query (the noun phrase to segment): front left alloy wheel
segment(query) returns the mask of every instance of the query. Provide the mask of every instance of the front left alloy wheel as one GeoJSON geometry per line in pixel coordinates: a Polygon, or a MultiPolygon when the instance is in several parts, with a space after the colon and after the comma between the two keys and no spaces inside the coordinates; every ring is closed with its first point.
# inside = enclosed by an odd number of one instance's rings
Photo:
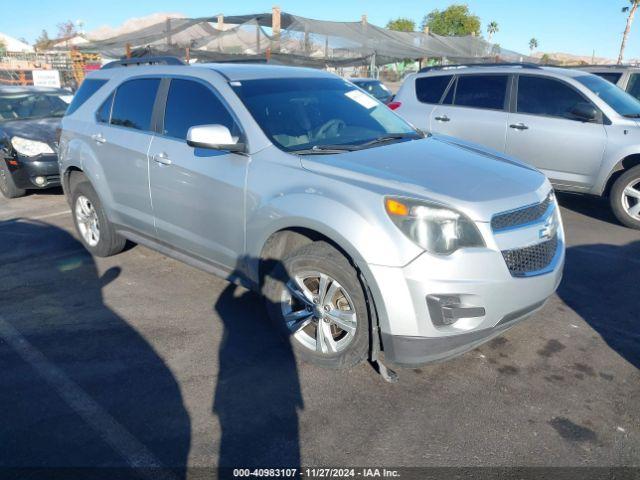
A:
{"type": "Polygon", "coordinates": [[[369,316],[362,287],[355,269],[342,254],[326,242],[314,242],[295,251],[276,264],[265,280],[264,292],[270,317],[288,338],[297,354],[305,361],[332,368],[343,368],[353,366],[366,358],[369,346],[369,316]]]}

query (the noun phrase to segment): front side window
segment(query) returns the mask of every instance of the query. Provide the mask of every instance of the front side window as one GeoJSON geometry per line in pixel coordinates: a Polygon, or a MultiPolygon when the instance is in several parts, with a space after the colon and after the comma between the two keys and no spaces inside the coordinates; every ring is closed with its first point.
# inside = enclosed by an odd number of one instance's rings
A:
{"type": "Polygon", "coordinates": [[[296,151],[310,149],[318,150],[333,147],[344,149],[366,148],[390,137],[396,142],[409,138],[421,138],[419,132],[384,105],[366,94],[349,82],[336,78],[276,78],[234,82],[233,88],[264,132],[275,145],[286,151],[296,151]]]}
{"type": "Polygon", "coordinates": [[[505,105],[506,91],[508,80],[508,75],[459,75],[455,92],[454,105],[484,109],[503,110],[505,105]]]}
{"type": "Polygon", "coordinates": [[[71,100],[71,95],[66,93],[61,93],[29,91],[23,92],[0,94],[0,121],[9,120],[20,120],[42,118],[49,118],[62,117],[68,108],[71,100]]]}
{"type": "MultiPolygon", "coordinates": [[[[586,101],[584,97],[574,89],[565,83],[549,78],[521,75],[518,82],[517,111],[519,113],[557,117],[570,119],[574,118],[571,112],[575,106],[586,101]]],[[[598,79],[614,88],[617,88],[604,80],[598,79]]]]}
{"type": "Polygon", "coordinates": [[[186,140],[188,129],[193,126],[215,124],[226,126],[235,137],[240,134],[230,113],[214,93],[204,85],[195,81],[179,79],[172,79],[169,89],[164,118],[164,135],[178,139],[186,140]]]}
{"type": "Polygon", "coordinates": [[[160,81],[159,79],[144,78],[131,80],[124,83],[117,88],[113,105],[110,124],[120,126],[142,131],[147,131],[151,130],[151,120],[157,91],[160,81]]]}
{"type": "Polygon", "coordinates": [[[415,83],[416,95],[418,100],[423,103],[431,104],[435,104],[439,103],[442,96],[452,77],[451,75],[440,75],[438,76],[434,76],[417,78],[415,83]]]}
{"type": "Polygon", "coordinates": [[[619,114],[631,118],[640,118],[640,101],[633,96],[607,81],[595,75],[584,75],[575,77],[576,81],[580,82],[606,103],[619,114]]]}

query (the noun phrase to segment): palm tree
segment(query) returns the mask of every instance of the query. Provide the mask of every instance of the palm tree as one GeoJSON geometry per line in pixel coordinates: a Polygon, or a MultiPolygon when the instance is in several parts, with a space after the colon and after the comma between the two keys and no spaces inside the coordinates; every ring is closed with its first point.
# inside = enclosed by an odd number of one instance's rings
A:
{"type": "Polygon", "coordinates": [[[617,63],[620,64],[622,63],[626,43],[631,26],[633,22],[634,16],[638,7],[640,3],[640,0],[629,0],[630,6],[622,7],[622,12],[628,12],[628,15],[626,23],[626,27],[624,31],[617,63]]]}
{"type": "Polygon", "coordinates": [[[538,46],[538,42],[536,38],[531,38],[529,42],[529,47],[531,51],[531,54],[533,54],[533,52],[538,46]]]}
{"type": "Polygon", "coordinates": [[[491,42],[493,35],[499,31],[499,26],[497,22],[495,21],[491,21],[487,26],[488,37],[488,41],[491,42]]]}

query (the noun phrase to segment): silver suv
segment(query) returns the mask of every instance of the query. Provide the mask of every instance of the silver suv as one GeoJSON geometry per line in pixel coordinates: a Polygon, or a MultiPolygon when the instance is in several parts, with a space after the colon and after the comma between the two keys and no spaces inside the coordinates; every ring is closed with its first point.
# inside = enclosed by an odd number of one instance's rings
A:
{"type": "Polygon", "coordinates": [[[632,228],[640,228],[640,102],[602,78],[584,71],[529,65],[431,67],[406,79],[391,105],[405,118],[421,129],[470,141],[513,156],[539,169],[547,175],[556,189],[609,197],[612,209],[619,221],[632,228]]]}
{"type": "Polygon", "coordinates": [[[576,67],[582,70],[594,74],[616,85],[620,88],[628,93],[636,99],[640,99],[640,67],[627,66],[621,65],[607,65],[576,67]]]}
{"type": "Polygon", "coordinates": [[[423,135],[381,103],[347,81],[326,72],[308,69],[258,65],[203,64],[195,66],[162,65],[110,68],[92,73],[82,86],[63,121],[59,155],[63,184],[81,240],[92,255],[105,256],[121,252],[127,239],[264,293],[269,316],[290,339],[302,358],[329,367],[351,366],[384,350],[386,359],[396,364],[416,365],[457,355],[497,335],[540,308],[559,285],[564,257],[564,235],[558,207],[548,180],[540,172],[517,161],[480,150],[463,142],[423,135]]]}

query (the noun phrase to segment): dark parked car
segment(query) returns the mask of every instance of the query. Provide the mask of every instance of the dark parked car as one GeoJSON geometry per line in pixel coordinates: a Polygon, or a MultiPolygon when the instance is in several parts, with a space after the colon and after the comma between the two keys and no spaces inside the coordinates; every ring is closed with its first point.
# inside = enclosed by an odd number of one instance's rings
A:
{"type": "Polygon", "coordinates": [[[358,87],[374,97],[385,104],[390,102],[392,100],[393,96],[392,92],[380,81],[375,79],[369,78],[351,78],[350,81],[358,87]]]}
{"type": "Polygon", "coordinates": [[[61,185],[56,154],[57,147],[56,132],[59,127],[61,118],[67,109],[72,98],[70,92],[62,89],[14,86],[0,86],[0,191],[6,198],[14,198],[24,195],[28,189],[42,189],[61,185]]]}

